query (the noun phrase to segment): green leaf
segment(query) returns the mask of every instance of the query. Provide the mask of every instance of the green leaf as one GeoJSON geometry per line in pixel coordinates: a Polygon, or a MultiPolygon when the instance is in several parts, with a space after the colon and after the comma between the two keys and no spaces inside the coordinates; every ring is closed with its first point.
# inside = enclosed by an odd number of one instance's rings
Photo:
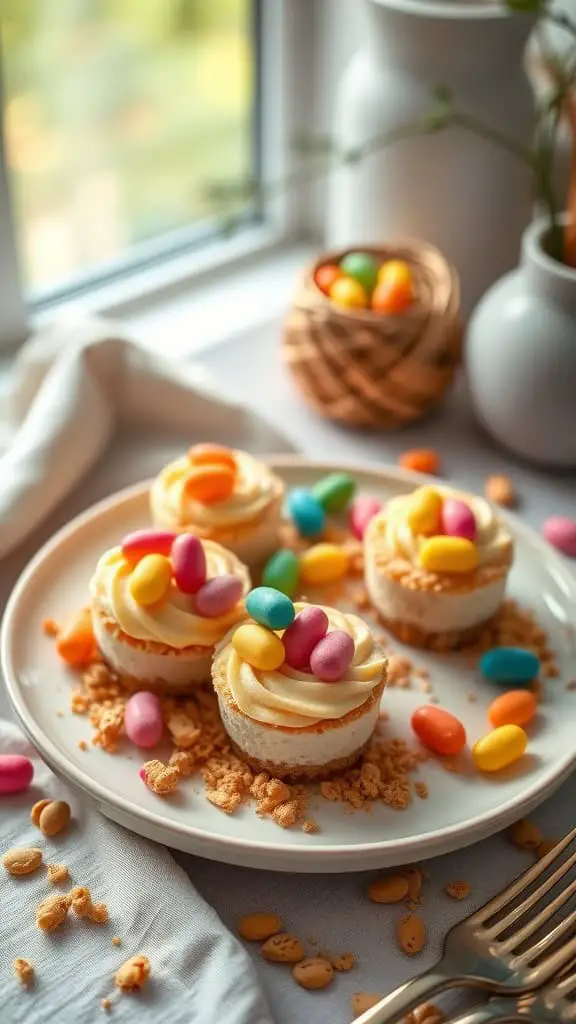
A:
{"type": "Polygon", "coordinates": [[[437,103],[441,105],[452,105],[452,92],[446,85],[439,83],[432,88],[431,93],[432,99],[437,103]]]}
{"type": "Polygon", "coordinates": [[[511,13],[526,13],[540,15],[545,14],[548,6],[548,0],[505,0],[506,6],[511,13]]]}

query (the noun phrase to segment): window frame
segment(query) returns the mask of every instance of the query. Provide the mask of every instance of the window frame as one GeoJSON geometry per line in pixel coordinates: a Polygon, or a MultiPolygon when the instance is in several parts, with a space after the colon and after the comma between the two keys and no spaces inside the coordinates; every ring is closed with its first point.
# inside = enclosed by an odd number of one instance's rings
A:
{"type": "MultiPolygon", "coordinates": [[[[70,306],[105,315],[120,316],[140,311],[145,306],[207,279],[275,251],[300,234],[306,218],[301,195],[280,194],[264,203],[261,222],[252,221],[229,237],[218,238],[205,226],[176,229],[138,246],[139,256],[137,265],[113,264],[115,272],[81,274],[67,287],[55,288],[25,300],[20,276],[3,136],[0,132],[0,307],[4,311],[0,320],[0,351],[17,348],[35,324],[70,306]]],[[[311,78],[308,58],[314,15],[310,0],[254,0],[255,33],[259,48],[256,93],[260,100],[255,117],[256,130],[254,140],[258,152],[256,165],[263,181],[277,181],[289,173],[291,165],[291,138],[302,126],[299,116],[308,105],[299,103],[311,78]]]]}

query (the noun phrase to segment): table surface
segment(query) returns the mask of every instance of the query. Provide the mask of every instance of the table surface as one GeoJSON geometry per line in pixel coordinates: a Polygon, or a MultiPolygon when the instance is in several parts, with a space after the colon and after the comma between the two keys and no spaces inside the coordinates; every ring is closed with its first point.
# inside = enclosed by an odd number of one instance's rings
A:
{"type": "MultiPolygon", "coordinates": [[[[363,893],[367,875],[286,875],[226,866],[183,855],[176,855],[194,883],[232,929],[240,914],[264,908],[279,911],[287,928],[304,937],[313,937],[334,953],[352,951],[359,961],[353,971],[338,976],[334,985],[326,992],[308,993],[297,988],[286,969],[262,963],[255,948],[254,959],[277,1024],[343,1024],[350,1020],[349,997],[355,991],[383,992],[435,962],[446,930],[531,862],[531,856],[513,848],[502,834],[464,851],[430,861],[422,911],[430,931],[426,952],[413,961],[398,954],[394,940],[395,910],[369,903],[363,893]],[[468,880],[473,887],[470,899],[464,903],[451,902],[442,893],[443,884],[454,879],[468,880]]],[[[310,457],[391,464],[405,448],[423,446],[439,450],[447,479],[481,492],[484,478],[491,473],[507,473],[513,479],[521,499],[520,514],[537,530],[546,516],[555,513],[573,514],[576,495],[575,474],[554,475],[516,463],[492,444],[475,423],[461,383],[441,410],[425,422],[393,434],[355,433],[319,420],[301,402],[278,359],[277,324],[255,332],[249,341],[236,339],[202,354],[201,362],[214,376],[221,392],[246,403],[283,431],[301,452],[310,457]]],[[[20,570],[46,537],[83,508],[120,487],[152,474],[190,439],[146,436],[119,434],[107,457],[33,536],[3,563],[0,585],[0,610],[20,570]]],[[[558,836],[572,826],[575,789],[573,777],[534,816],[548,836],[558,836]]],[[[4,693],[0,690],[0,715],[9,714],[4,693]]]]}

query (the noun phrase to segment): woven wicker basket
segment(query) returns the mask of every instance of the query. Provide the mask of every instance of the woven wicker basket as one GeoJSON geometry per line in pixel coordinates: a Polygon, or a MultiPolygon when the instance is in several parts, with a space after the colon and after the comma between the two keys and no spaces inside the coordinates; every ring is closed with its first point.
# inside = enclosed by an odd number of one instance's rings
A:
{"type": "Polygon", "coordinates": [[[327,253],[307,270],[285,324],[282,348],[283,358],[306,401],[321,416],[355,427],[395,428],[423,416],[439,402],[452,382],[461,357],[462,325],[459,313],[459,281],[455,270],[434,247],[420,241],[402,240],[395,244],[379,247],[357,247],[381,260],[396,258],[407,261],[413,269],[416,299],[402,314],[385,316],[366,310],[347,310],[336,306],[315,286],[314,275],[317,267],[326,263],[338,263],[351,249],[327,253]]]}

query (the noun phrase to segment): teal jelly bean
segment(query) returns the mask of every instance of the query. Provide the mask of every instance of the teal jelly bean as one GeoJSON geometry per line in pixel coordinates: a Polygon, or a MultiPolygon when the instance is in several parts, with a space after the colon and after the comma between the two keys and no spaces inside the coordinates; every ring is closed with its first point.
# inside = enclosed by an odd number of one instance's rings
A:
{"type": "Polygon", "coordinates": [[[369,294],[373,291],[377,283],[379,264],[370,254],[362,252],[353,252],[346,255],[341,261],[339,265],[341,269],[347,276],[351,277],[360,283],[369,294]]]}
{"type": "Polygon", "coordinates": [[[479,665],[482,675],[489,681],[506,686],[511,685],[515,686],[527,685],[538,676],[540,669],[540,660],[533,652],[519,647],[495,647],[484,653],[480,659],[479,665]]]}
{"type": "Polygon", "coordinates": [[[315,537],[322,533],[325,525],[325,513],[319,501],[311,492],[304,488],[296,488],[288,494],[287,504],[288,512],[300,534],[305,537],[315,537]]]}
{"type": "Polygon", "coordinates": [[[348,474],[344,472],[334,472],[323,478],[315,485],[312,492],[319,502],[326,513],[335,513],[344,509],[349,503],[354,495],[356,488],[355,480],[348,474]]]}
{"type": "Polygon", "coordinates": [[[296,554],[288,549],[280,549],[267,561],[262,574],[262,582],[264,586],[273,588],[291,597],[296,593],[299,580],[299,560],[296,554]]]}
{"type": "Polygon", "coordinates": [[[246,608],[248,612],[255,621],[273,630],[285,629],[293,622],[295,615],[294,605],[288,596],[274,588],[262,586],[251,591],[246,600],[246,608]]]}

